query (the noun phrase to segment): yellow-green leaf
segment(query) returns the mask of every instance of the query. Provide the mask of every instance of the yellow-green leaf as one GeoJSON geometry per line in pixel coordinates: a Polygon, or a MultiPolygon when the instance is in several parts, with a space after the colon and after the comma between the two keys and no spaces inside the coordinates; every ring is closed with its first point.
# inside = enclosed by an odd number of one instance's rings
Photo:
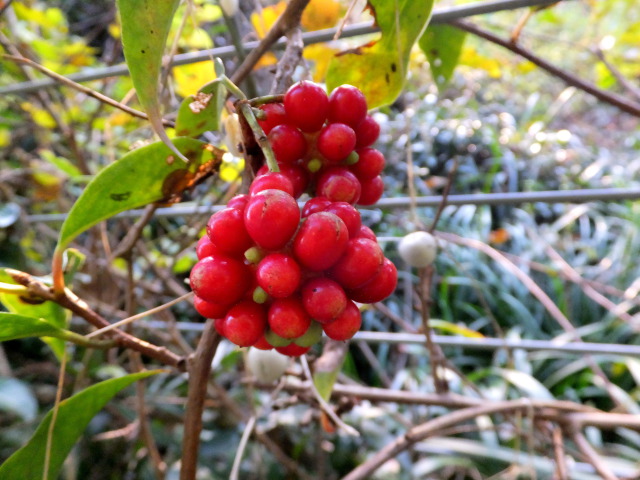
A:
{"type": "Polygon", "coordinates": [[[431,16],[433,0],[370,0],[367,5],[371,10],[381,31],[381,36],[378,40],[348,51],[337,54],[330,63],[327,75],[327,86],[330,91],[343,84],[351,84],[361,89],[366,97],[370,108],[391,104],[401,92],[406,78],[411,48],[424,31],[431,16]]]}
{"type": "Polygon", "coordinates": [[[169,149],[181,159],[186,160],[170,141],[163,126],[159,100],[159,80],[162,64],[162,59],[173,17],[180,0],[116,0],[121,22],[121,34],[125,58],[138,98],[149,118],[152,128],[169,149]]]}
{"type": "Polygon", "coordinates": [[[439,89],[443,88],[448,83],[459,60],[464,42],[466,37],[466,32],[448,25],[430,25],[422,36],[419,41],[419,45],[429,60],[432,75],[439,89]]]}
{"type": "Polygon", "coordinates": [[[176,135],[183,136],[197,137],[206,131],[216,131],[219,129],[220,117],[224,102],[226,90],[219,80],[207,84],[200,89],[196,95],[191,95],[183,100],[179,109],[176,121],[176,135]]]}

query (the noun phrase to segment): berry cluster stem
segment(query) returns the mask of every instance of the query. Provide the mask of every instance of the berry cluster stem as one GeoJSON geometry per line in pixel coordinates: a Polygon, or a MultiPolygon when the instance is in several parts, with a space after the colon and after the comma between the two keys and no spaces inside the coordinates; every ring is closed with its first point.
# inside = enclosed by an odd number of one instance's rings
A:
{"type": "Polygon", "coordinates": [[[258,123],[251,106],[247,100],[237,102],[236,107],[245,119],[250,127],[254,135],[256,141],[264,153],[266,163],[270,172],[279,172],[280,170],[273,151],[267,137],[261,127],[258,123]]]}

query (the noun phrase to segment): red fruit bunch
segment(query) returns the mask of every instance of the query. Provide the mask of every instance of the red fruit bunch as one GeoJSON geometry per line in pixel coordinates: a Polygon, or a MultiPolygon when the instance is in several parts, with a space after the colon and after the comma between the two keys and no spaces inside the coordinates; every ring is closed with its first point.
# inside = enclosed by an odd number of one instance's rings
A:
{"type": "Polygon", "coordinates": [[[200,239],[196,249],[199,260],[191,271],[190,282],[195,295],[194,306],[203,317],[214,319],[217,331],[238,346],[273,349],[290,356],[303,355],[325,334],[336,341],[349,340],[361,327],[360,311],[356,303],[380,302],[392,293],[397,283],[397,269],[384,255],[373,232],[361,223],[360,214],[353,204],[375,204],[382,192],[381,172],[384,165],[384,156],[370,146],[379,134],[379,126],[367,113],[366,101],[360,90],[350,86],[339,87],[328,97],[322,88],[310,82],[302,82],[293,86],[284,97],[284,104],[272,103],[261,107],[265,114],[260,123],[270,141],[280,167],[280,172],[259,171],[247,194],[233,197],[224,209],[211,216],[207,225],[207,234],[200,239]],[[313,184],[315,194],[300,208],[296,199],[309,188],[313,184]]]}
{"type": "MultiPolygon", "coordinates": [[[[269,103],[260,107],[264,114],[258,121],[268,138],[282,173],[292,181],[296,199],[307,190],[310,195],[323,196],[333,201],[343,201],[351,204],[372,205],[379,200],[383,192],[383,181],[380,175],[385,165],[385,159],[381,152],[370,147],[379,138],[380,126],[367,112],[366,98],[360,90],[350,85],[344,85],[337,88],[328,96],[322,87],[311,82],[305,81],[293,85],[285,94],[283,103],[269,103]]],[[[266,166],[257,172],[258,177],[268,172],[266,166]]]]}

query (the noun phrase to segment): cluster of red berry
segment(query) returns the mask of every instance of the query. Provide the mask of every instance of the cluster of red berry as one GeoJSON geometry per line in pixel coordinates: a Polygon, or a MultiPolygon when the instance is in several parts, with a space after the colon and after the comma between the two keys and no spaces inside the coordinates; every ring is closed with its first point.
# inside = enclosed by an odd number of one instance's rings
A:
{"type": "Polygon", "coordinates": [[[196,310],[205,317],[214,319],[218,332],[237,345],[276,350],[290,356],[303,355],[325,334],[335,340],[348,340],[359,330],[361,323],[360,311],[355,302],[370,303],[381,301],[394,291],[397,281],[397,269],[384,255],[373,232],[361,223],[360,213],[353,205],[357,202],[368,204],[377,201],[382,191],[380,174],[385,159],[378,151],[368,147],[378,137],[379,125],[367,115],[366,100],[358,89],[348,86],[338,87],[329,98],[322,88],[307,81],[293,86],[285,95],[284,104],[270,103],[262,107],[266,115],[260,122],[270,141],[280,167],[280,172],[259,171],[247,195],[238,195],[229,201],[226,208],[212,215],[207,225],[207,234],[200,239],[197,248],[198,261],[192,270],[190,278],[196,310]],[[315,193],[300,210],[297,199],[310,185],[315,185],[315,193]]]}

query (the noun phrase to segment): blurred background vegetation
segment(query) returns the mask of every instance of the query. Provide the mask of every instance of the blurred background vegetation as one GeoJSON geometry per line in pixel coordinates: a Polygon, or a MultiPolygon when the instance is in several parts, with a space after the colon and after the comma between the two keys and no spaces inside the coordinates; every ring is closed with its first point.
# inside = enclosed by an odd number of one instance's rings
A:
{"type": "MultiPolygon", "coordinates": [[[[446,206],[438,225],[442,244],[435,268],[431,314],[435,333],[470,338],[565,340],[570,337],[525,284],[475,246],[478,242],[499,250],[538,285],[586,341],[610,344],[609,353],[588,356],[554,350],[443,348],[449,364],[444,373],[452,392],[471,398],[567,400],[609,411],[640,414],[640,358],[617,354],[616,345],[639,345],[640,211],[636,200],[446,206]]],[[[387,157],[385,198],[442,194],[453,168],[451,195],[613,188],[640,188],[639,120],[554,77],[510,51],[469,34],[460,40],[460,58],[448,82],[437,82],[423,50],[414,48],[406,88],[394,104],[374,113],[383,128],[377,146],[387,157]]],[[[0,265],[47,276],[60,222],[93,174],[154,137],[146,122],[68,88],[60,85],[35,91],[0,95],[0,265]]],[[[286,388],[275,392],[272,385],[256,385],[244,367],[243,353],[223,342],[215,357],[215,377],[205,413],[199,479],[227,478],[247,419],[257,411],[260,437],[249,442],[239,478],[297,478],[303,471],[315,478],[340,478],[413,425],[448,411],[444,406],[380,402],[346,396],[333,399],[344,420],[362,433],[360,438],[324,431],[313,398],[293,387],[303,379],[299,366],[291,364],[286,388]],[[296,462],[300,471],[292,473],[263,445],[265,436],[296,462]]],[[[640,103],[640,13],[632,0],[607,2],[573,0],[537,10],[520,9],[472,17],[472,22],[506,39],[521,25],[517,42],[544,59],[607,92],[616,92],[640,103]]],[[[130,264],[108,254],[137,221],[133,218],[111,219],[78,238],[74,247],[86,257],[72,288],[100,314],[115,320],[166,302],[187,291],[183,282],[196,259],[194,245],[208,219],[208,214],[154,216],[144,229],[130,264]],[[132,281],[135,301],[124,295],[132,281]]],[[[484,415],[464,429],[447,431],[417,444],[380,468],[376,478],[557,478],[551,425],[531,422],[525,417],[494,420],[484,415]]],[[[62,75],[119,64],[123,61],[114,1],[10,1],[0,19],[0,44],[4,53],[21,54],[62,75]]],[[[0,461],[25,442],[54,401],[59,363],[50,346],[36,339],[10,341],[0,345],[0,461]]],[[[98,414],[68,460],[62,479],[158,479],[158,464],[142,434],[133,389],[98,414]]],[[[401,274],[398,289],[383,307],[366,309],[362,330],[382,332],[420,331],[418,274],[402,263],[395,250],[396,241],[422,222],[429,225],[437,209],[407,204],[401,207],[363,209],[363,220],[375,230],[401,274]]],[[[241,1],[238,14],[225,17],[216,1],[196,0],[180,5],[173,24],[173,53],[190,52],[260,38],[284,9],[284,2],[241,1]]],[[[422,393],[434,392],[429,358],[423,345],[394,342],[392,336],[385,342],[352,341],[339,383],[422,393]]],[[[169,480],[177,477],[187,377],[167,372],[146,381],[147,421],[169,480]]],[[[185,352],[195,345],[202,319],[184,302],[132,327],[137,336],[185,352]]],[[[589,426],[585,435],[617,478],[640,478],[640,434],[628,428],[600,430],[589,426]]],[[[125,374],[126,353],[74,349],[66,370],[65,397],[98,380],[125,374]]],[[[163,102],[167,113],[215,75],[211,60],[174,68],[166,73],[163,102]]],[[[219,205],[237,191],[243,160],[229,157],[218,176],[195,188],[185,205],[219,205]]],[[[335,27],[345,14],[349,1],[312,0],[301,24],[306,31],[335,27]]],[[[359,37],[310,46],[303,51],[313,78],[322,82],[332,53],[366,41],[359,37]]],[[[128,76],[115,76],[83,83],[93,89],[136,108],[135,92],[128,76]]],[[[43,76],[6,58],[0,60],[0,89],[43,76]]],[[[569,440],[564,447],[571,479],[602,478],[569,440]]],[[[265,56],[243,88],[262,95],[269,90],[276,55],[265,56]]],[[[355,7],[348,23],[371,18],[355,7]]],[[[206,140],[223,145],[223,136],[215,131],[206,140]]],[[[72,318],[74,330],[87,331],[85,323],[72,318]]],[[[440,1],[434,11],[463,2],[440,1]]],[[[238,59],[225,60],[227,70],[233,72],[238,59]]],[[[322,353],[316,345],[309,359],[322,353]]]]}

